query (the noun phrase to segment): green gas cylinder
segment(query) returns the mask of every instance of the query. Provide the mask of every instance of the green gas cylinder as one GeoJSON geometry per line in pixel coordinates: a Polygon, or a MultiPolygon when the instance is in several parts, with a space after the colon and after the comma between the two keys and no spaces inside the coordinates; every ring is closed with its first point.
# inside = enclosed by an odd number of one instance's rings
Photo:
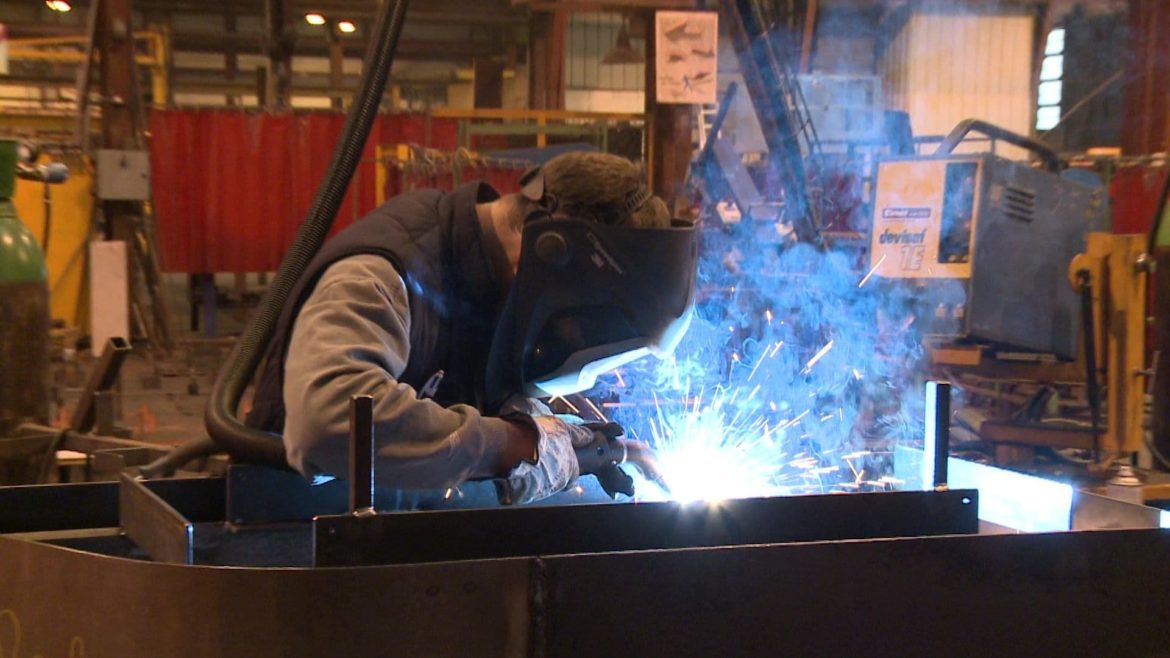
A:
{"type": "Polygon", "coordinates": [[[26,421],[47,422],[49,407],[49,314],[47,272],[44,256],[34,237],[17,215],[10,198],[14,195],[17,164],[17,141],[0,140],[0,438],[11,435],[19,424],[26,421]]]}

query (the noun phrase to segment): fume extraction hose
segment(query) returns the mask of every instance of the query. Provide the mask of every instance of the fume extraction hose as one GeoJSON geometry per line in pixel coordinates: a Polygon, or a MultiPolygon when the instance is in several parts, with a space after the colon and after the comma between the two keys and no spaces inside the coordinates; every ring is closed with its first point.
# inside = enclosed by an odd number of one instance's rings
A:
{"type": "Polygon", "coordinates": [[[270,434],[248,427],[237,418],[238,405],[272,338],[282,309],[288,303],[292,289],[324,241],[345,195],[380,107],[406,14],[408,0],[388,0],[381,4],[363,67],[365,72],[360,90],[350,110],[341,136],[334,150],[332,161],[310,209],[267,292],[230,355],[228,363],[217,377],[205,415],[206,428],[215,445],[235,457],[249,462],[288,467],[283,445],[270,434]]]}

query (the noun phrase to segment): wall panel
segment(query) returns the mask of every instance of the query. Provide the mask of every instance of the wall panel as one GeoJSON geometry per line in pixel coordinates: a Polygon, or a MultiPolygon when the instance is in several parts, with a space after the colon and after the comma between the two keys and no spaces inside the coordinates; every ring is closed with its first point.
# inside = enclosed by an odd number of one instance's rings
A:
{"type": "MultiPolygon", "coordinates": [[[[274,114],[225,110],[154,111],[151,118],[152,184],[162,269],[174,272],[250,272],[275,270],[293,238],[324,175],[346,116],[336,113],[274,114]]],[[[455,120],[430,119],[429,140],[425,117],[418,115],[384,115],[375,123],[352,184],[334,225],[335,231],[373,209],[375,202],[375,144],[417,143],[451,151],[456,146],[455,120]]]]}
{"type": "MultiPolygon", "coordinates": [[[[915,135],[943,135],[965,118],[979,118],[1023,134],[1031,133],[1034,114],[1032,88],[1033,16],[1020,13],[961,12],[952,8],[931,8],[928,4],[913,14],[885,51],[879,67],[884,78],[887,103],[892,109],[901,109],[910,113],[915,135]]],[[[1009,157],[1022,157],[1021,151],[1008,147],[998,147],[997,151],[1009,157]]],[[[968,146],[967,150],[985,150],[983,146],[968,146]]]]}

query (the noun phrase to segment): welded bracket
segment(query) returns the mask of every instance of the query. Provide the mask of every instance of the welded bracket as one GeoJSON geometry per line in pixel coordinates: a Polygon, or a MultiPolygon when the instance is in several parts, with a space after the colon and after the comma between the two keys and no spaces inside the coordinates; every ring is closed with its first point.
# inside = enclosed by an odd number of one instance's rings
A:
{"type": "Polygon", "coordinates": [[[375,452],[373,406],[373,397],[368,395],[356,395],[351,398],[350,409],[350,416],[349,503],[350,514],[374,514],[374,460],[375,452]]]}
{"type": "Polygon", "coordinates": [[[931,381],[926,384],[925,405],[926,409],[923,469],[930,469],[924,472],[922,478],[923,485],[928,483],[936,490],[943,490],[947,489],[951,400],[951,383],[931,381]]]}
{"type": "Polygon", "coordinates": [[[122,473],[119,483],[119,524],[123,532],[155,561],[182,564],[192,564],[194,556],[194,525],[157,494],[147,488],[143,482],[122,473]]]}
{"type": "Polygon", "coordinates": [[[118,483],[118,524],[125,534],[155,561],[183,564],[193,564],[197,523],[223,523],[225,507],[225,482],[223,478],[180,478],[153,480],[140,480],[123,473],[118,483]]]}
{"type": "Polygon", "coordinates": [[[978,497],[974,490],[916,491],[763,498],[690,503],[668,502],[519,507],[387,513],[366,516],[349,514],[316,517],[313,522],[314,564],[318,566],[351,566],[642,550],[901,537],[976,533],[978,529],[978,497]]]}
{"type": "Polygon", "coordinates": [[[93,427],[96,419],[96,397],[99,392],[107,391],[112,388],[116,381],[125,358],[131,352],[131,346],[125,338],[112,337],[108,341],[92,371],[86,386],[81,395],[74,411],[71,429],[77,432],[87,432],[93,427]]]}

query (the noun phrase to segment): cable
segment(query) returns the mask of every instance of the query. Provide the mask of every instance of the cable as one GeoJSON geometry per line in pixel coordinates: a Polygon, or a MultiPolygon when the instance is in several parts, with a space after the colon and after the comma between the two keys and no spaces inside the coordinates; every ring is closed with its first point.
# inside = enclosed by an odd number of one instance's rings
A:
{"type": "Polygon", "coordinates": [[[1093,311],[1091,273],[1086,269],[1077,271],[1077,277],[1081,285],[1081,313],[1083,325],[1086,372],[1087,393],[1090,412],[1093,453],[1094,461],[1100,458],[1100,430],[1099,426],[1100,408],[1100,396],[1096,357],[1096,348],[1095,327],[1093,311]]]}
{"type": "Polygon", "coordinates": [[[195,459],[207,456],[216,452],[217,445],[208,435],[176,447],[165,455],[154,461],[139,467],[139,474],[145,478],[162,477],[170,477],[178,468],[195,459]]]}
{"type": "Polygon", "coordinates": [[[381,3],[363,70],[368,72],[349,113],[324,180],[311,207],[263,300],[230,355],[228,367],[221,371],[215,382],[205,415],[206,426],[211,438],[219,448],[240,459],[275,466],[288,467],[283,446],[272,434],[246,426],[237,417],[237,407],[273,336],[277,322],[297,282],[323,243],[344,197],[373,123],[378,113],[406,14],[407,0],[381,3]]]}
{"type": "Polygon", "coordinates": [[[56,453],[63,442],[66,435],[70,430],[68,428],[64,428],[54,434],[53,438],[48,443],[45,454],[40,465],[35,483],[40,484],[48,482],[48,478],[53,465],[56,463],[56,453]]]}

